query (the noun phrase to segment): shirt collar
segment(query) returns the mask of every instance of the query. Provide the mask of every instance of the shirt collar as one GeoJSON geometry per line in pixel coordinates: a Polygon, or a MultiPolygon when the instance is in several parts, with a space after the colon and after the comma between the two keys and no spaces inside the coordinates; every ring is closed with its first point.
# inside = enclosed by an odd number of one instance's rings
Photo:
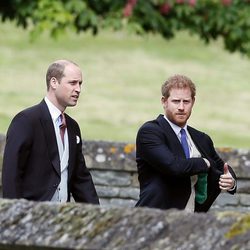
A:
{"type": "MultiPolygon", "coordinates": [[[[177,136],[179,136],[180,132],[180,131],[182,128],[182,127],[177,126],[177,125],[172,122],[164,115],[164,117],[170,125],[171,127],[174,131],[177,136]]],[[[187,123],[183,128],[184,130],[185,128],[185,130],[188,135],[187,127],[187,123]]]]}
{"type": "Polygon", "coordinates": [[[46,96],[44,99],[47,105],[52,118],[53,122],[57,121],[58,117],[60,116],[61,112],[46,96]]]}

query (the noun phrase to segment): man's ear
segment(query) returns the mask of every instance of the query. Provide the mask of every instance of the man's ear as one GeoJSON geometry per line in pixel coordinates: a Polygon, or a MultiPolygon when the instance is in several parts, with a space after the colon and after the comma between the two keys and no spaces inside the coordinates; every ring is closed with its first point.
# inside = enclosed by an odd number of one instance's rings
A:
{"type": "Polygon", "coordinates": [[[52,89],[56,89],[56,86],[58,82],[56,78],[54,77],[53,76],[50,80],[50,85],[52,89]]]}
{"type": "Polygon", "coordinates": [[[166,99],[163,95],[161,98],[161,103],[164,104],[164,103],[166,100],[166,99]]]}

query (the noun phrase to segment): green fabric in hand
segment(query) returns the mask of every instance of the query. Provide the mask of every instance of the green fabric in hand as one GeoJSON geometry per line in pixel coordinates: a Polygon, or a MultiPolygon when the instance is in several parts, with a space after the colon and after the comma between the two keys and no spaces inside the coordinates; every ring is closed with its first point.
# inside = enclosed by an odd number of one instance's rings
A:
{"type": "Polygon", "coordinates": [[[204,203],[207,198],[207,174],[199,174],[198,177],[197,184],[196,182],[195,189],[195,201],[200,204],[204,203]]]}

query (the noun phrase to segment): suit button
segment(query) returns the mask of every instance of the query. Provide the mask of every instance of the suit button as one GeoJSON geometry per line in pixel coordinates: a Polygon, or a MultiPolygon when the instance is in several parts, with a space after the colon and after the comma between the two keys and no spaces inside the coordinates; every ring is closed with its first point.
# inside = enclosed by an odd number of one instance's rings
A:
{"type": "Polygon", "coordinates": [[[58,185],[59,184],[54,184],[53,186],[55,189],[58,185]]]}

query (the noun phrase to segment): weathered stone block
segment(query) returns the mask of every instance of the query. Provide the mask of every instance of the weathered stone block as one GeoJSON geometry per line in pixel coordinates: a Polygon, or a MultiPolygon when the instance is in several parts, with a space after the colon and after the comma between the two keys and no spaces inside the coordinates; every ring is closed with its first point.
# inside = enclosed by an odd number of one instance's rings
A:
{"type": "Polygon", "coordinates": [[[139,189],[137,188],[129,187],[125,188],[127,187],[121,187],[119,190],[119,196],[120,198],[124,198],[126,199],[131,198],[137,200],[139,199],[139,189]]]}
{"type": "Polygon", "coordinates": [[[242,180],[238,180],[237,183],[237,193],[243,193],[250,194],[250,181],[248,179],[244,179],[242,180]]]}
{"type": "Polygon", "coordinates": [[[120,187],[96,186],[96,189],[99,197],[108,198],[114,198],[131,199],[138,200],[139,194],[139,190],[138,188],[134,188],[126,187],[128,188],[120,187]]]}
{"type": "Polygon", "coordinates": [[[118,197],[119,197],[120,190],[119,189],[121,188],[116,187],[100,186],[96,185],[96,190],[99,197],[107,198],[118,197]]]}
{"type": "Polygon", "coordinates": [[[128,171],[137,172],[135,160],[135,144],[123,143],[114,142],[96,141],[85,141],[83,144],[83,150],[86,160],[87,166],[92,169],[100,169],[111,170],[109,169],[120,171],[118,170],[124,171],[124,170],[128,171]]]}
{"type": "Polygon", "coordinates": [[[241,194],[240,197],[240,204],[243,206],[248,206],[250,210],[250,194],[241,194]]]}
{"type": "Polygon", "coordinates": [[[131,177],[130,173],[114,171],[108,171],[110,170],[105,171],[101,171],[93,170],[91,172],[93,179],[94,183],[97,185],[116,186],[130,186],[131,184],[131,177]]]}
{"type": "Polygon", "coordinates": [[[132,176],[132,186],[134,187],[138,187],[139,188],[138,173],[133,173],[132,176]]]}
{"type": "Polygon", "coordinates": [[[123,207],[130,208],[134,207],[137,201],[133,199],[129,199],[113,198],[109,199],[101,198],[100,201],[101,206],[108,207],[123,207]]]}
{"type": "Polygon", "coordinates": [[[236,193],[235,195],[231,195],[227,193],[223,192],[221,192],[221,193],[216,200],[215,204],[222,206],[222,207],[225,206],[232,205],[237,206],[239,205],[240,195],[236,193]]]}
{"type": "Polygon", "coordinates": [[[189,250],[193,249],[206,250],[219,250],[223,249],[232,250],[238,249],[245,250],[250,249],[250,213],[222,212],[202,214],[192,214],[184,211],[172,210],[165,211],[161,210],[145,208],[109,208],[76,203],[70,203],[64,204],[44,202],[30,202],[23,200],[6,200],[0,199],[0,223],[1,227],[0,240],[0,249],[7,248],[8,250],[17,249],[47,249],[106,249],[123,250],[152,249],[163,250],[182,249],[189,250]]]}

